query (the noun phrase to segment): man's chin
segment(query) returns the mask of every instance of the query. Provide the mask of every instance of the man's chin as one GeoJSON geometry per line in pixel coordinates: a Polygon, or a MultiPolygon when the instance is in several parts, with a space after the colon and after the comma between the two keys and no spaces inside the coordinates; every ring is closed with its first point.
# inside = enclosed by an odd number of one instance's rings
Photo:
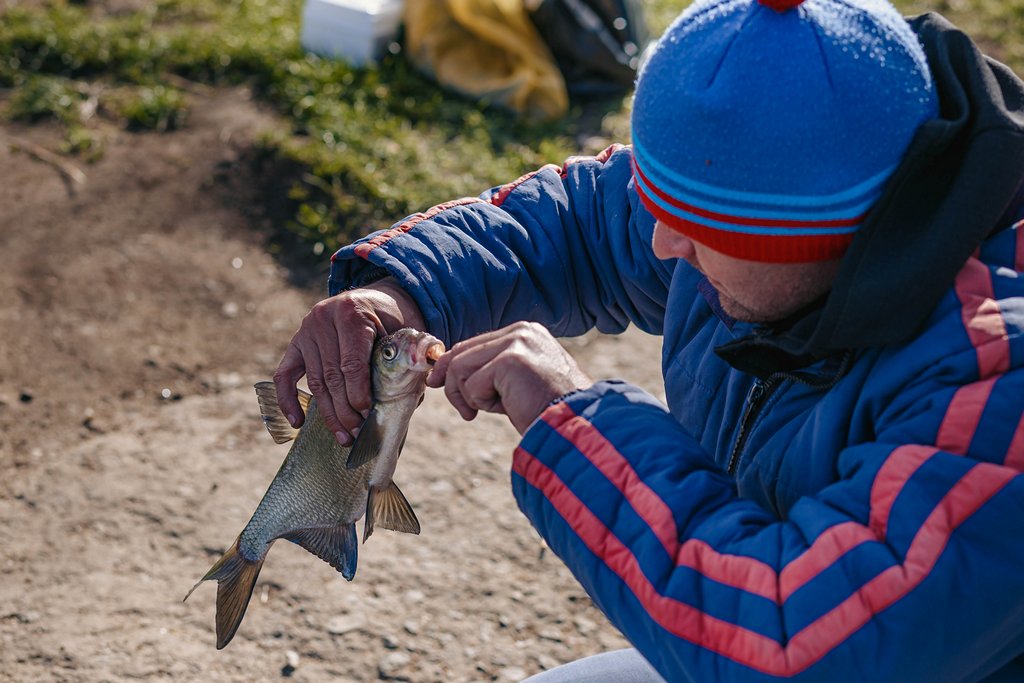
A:
{"type": "Polygon", "coordinates": [[[756,324],[763,324],[785,319],[785,314],[774,313],[770,312],[759,312],[745,306],[735,300],[720,293],[719,298],[719,303],[724,312],[737,321],[756,324]]]}

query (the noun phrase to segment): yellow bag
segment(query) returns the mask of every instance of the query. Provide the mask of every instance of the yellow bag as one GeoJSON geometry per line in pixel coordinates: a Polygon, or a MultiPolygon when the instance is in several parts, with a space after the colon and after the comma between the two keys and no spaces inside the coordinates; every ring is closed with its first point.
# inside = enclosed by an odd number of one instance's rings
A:
{"type": "Polygon", "coordinates": [[[472,97],[484,98],[530,116],[555,119],[568,111],[568,97],[565,82],[547,47],[529,18],[523,0],[406,0],[404,14],[408,58],[418,68],[434,78],[442,85],[472,97]]]}

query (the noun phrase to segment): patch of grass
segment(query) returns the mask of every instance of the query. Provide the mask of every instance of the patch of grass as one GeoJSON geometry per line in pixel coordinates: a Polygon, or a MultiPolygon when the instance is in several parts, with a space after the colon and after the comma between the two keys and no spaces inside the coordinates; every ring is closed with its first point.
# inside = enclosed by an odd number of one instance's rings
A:
{"type": "MultiPolygon", "coordinates": [[[[100,148],[87,123],[88,104],[136,129],[165,130],[187,124],[187,97],[169,84],[182,78],[210,85],[245,84],[289,121],[290,133],[267,136],[261,143],[262,152],[298,170],[286,191],[296,210],[288,228],[322,251],[446,199],[472,194],[510,180],[545,163],[557,162],[580,151],[594,152],[611,140],[628,140],[628,97],[599,106],[575,107],[564,120],[551,123],[526,122],[509,113],[448,94],[414,71],[400,55],[391,55],[364,69],[304,53],[298,41],[302,0],[157,0],[131,15],[106,16],[85,6],[55,0],[37,9],[13,8],[0,15],[0,87],[9,89],[7,115],[24,120],[56,119],[66,127],[65,152],[95,156],[100,148]]],[[[936,8],[974,35],[986,48],[1020,72],[1024,64],[1024,0],[902,0],[896,5],[907,14],[936,8]]],[[[653,35],[658,35],[689,2],[685,0],[650,0],[644,4],[653,35]]]]}
{"type": "Polygon", "coordinates": [[[126,97],[115,103],[114,109],[125,121],[129,129],[134,130],[150,129],[160,131],[172,130],[184,124],[187,117],[187,109],[184,94],[179,90],[161,85],[145,86],[135,89],[126,97]]]}

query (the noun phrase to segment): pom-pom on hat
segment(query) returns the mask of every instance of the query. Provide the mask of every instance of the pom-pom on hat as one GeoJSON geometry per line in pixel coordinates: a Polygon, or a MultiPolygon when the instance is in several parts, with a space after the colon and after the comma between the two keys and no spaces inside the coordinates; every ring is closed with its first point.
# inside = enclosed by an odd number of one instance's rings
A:
{"type": "Polygon", "coordinates": [[[909,26],[885,0],[698,0],[673,23],[651,52],[638,77],[632,116],[635,185],[645,206],[664,224],[715,250],[742,259],[766,262],[810,262],[840,257],[902,157],[919,125],[937,115],[937,99],[923,50],[909,26]]]}

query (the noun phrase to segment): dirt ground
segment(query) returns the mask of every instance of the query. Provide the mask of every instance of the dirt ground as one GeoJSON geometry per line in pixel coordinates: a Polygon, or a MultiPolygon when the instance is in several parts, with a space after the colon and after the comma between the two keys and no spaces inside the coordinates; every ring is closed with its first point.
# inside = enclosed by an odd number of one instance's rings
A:
{"type": "MultiPolygon", "coordinates": [[[[301,317],[323,294],[323,256],[305,258],[305,272],[289,268],[267,248],[271,224],[261,215],[260,185],[245,154],[256,135],[277,123],[240,89],[195,93],[188,128],[168,134],[134,134],[106,128],[106,154],[96,164],[79,164],[85,182],[75,182],[26,151],[58,144],[53,128],[0,126],[0,525],[0,681],[212,680],[401,681],[511,681],[584,655],[626,645],[517,511],[509,489],[509,462],[517,435],[503,419],[488,415],[466,424],[434,390],[417,413],[396,478],[418,513],[424,532],[415,538],[381,530],[362,548],[357,579],[349,584],[327,565],[287,542],[274,545],[235,640],[223,651],[214,650],[214,584],[201,586],[186,604],[181,598],[243,528],[288,449],[273,443],[262,427],[251,385],[269,377],[301,317]]],[[[632,332],[619,337],[590,336],[566,342],[594,376],[624,376],[659,393],[657,340],[632,332]]]]}

